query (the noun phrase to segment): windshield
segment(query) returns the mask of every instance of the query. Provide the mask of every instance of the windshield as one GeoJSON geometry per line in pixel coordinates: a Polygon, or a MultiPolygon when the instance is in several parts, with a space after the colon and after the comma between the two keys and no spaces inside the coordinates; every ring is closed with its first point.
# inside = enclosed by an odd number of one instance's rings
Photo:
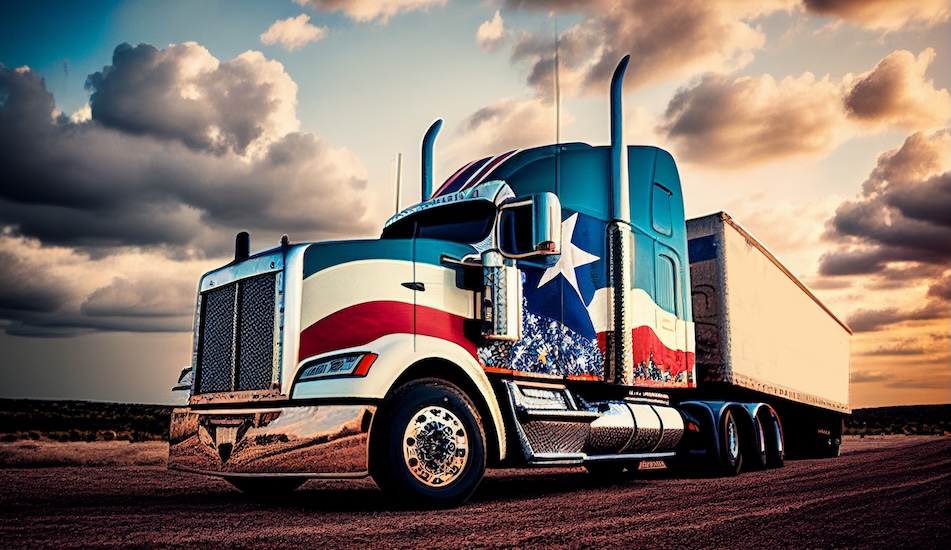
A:
{"type": "Polygon", "coordinates": [[[451,203],[423,210],[404,217],[386,227],[381,235],[381,239],[399,239],[422,238],[443,240],[466,244],[478,243],[487,238],[492,230],[496,209],[494,203],[486,200],[470,200],[451,203]]]}

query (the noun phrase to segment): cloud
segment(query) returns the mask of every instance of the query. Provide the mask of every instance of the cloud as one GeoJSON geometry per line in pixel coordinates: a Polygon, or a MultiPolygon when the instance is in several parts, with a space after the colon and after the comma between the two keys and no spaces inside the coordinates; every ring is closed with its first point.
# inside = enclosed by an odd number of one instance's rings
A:
{"type": "Polygon", "coordinates": [[[261,42],[266,45],[279,44],[288,51],[295,51],[310,43],[323,39],[327,33],[326,27],[318,27],[309,23],[310,17],[304,13],[295,18],[289,18],[275,22],[266,32],[260,35],[261,42]]]}
{"type": "Polygon", "coordinates": [[[879,382],[892,380],[895,376],[890,373],[885,373],[877,371],[852,371],[850,375],[850,383],[854,384],[861,383],[879,382]]]}
{"type": "Polygon", "coordinates": [[[817,155],[829,152],[846,139],[859,133],[894,128],[944,128],[951,113],[951,102],[947,90],[935,90],[933,82],[924,80],[925,72],[934,58],[934,51],[928,48],[917,57],[906,51],[895,51],[879,62],[873,70],[858,76],[848,75],[839,82],[833,82],[828,75],[820,79],[809,73],[776,81],[771,75],[733,77],[709,72],[690,85],[679,90],[669,103],[657,129],[678,145],[679,156],[684,160],[725,168],[740,168],[801,155],[817,155]]]}
{"type": "MultiPolygon", "coordinates": [[[[554,105],[539,98],[519,99],[505,98],[474,112],[462,121],[451,144],[446,147],[444,155],[450,165],[448,169],[453,170],[464,163],[481,157],[498,154],[509,150],[536,146],[540,143],[549,143],[555,141],[554,105]]],[[[562,111],[562,120],[564,124],[570,124],[572,120],[571,115],[562,111]]]]}
{"type": "Polygon", "coordinates": [[[880,330],[888,326],[910,321],[929,321],[947,318],[949,314],[948,304],[935,300],[920,308],[910,309],[887,308],[875,310],[861,309],[849,316],[847,322],[854,332],[867,332],[880,330]]]}
{"type": "MultiPolygon", "coordinates": [[[[617,62],[627,53],[635,54],[624,83],[629,88],[661,82],[692,74],[697,71],[730,72],[751,62],[754,51],[765,46],[765,34],[753,21],[759,17],[791,8],[793,0],[750,2],[670,0],[665,2],[638,0],[619,2],[612,0],[508,0],[503,9],[551,12],[581,20],[568,28],[560,36],[561,84],[566,93],[604,93],[617,62]]],[[[550,95],[554,54],[551,34],[519,31],[512,52],[512,62],[530,64],[528,82],[543,96],[550,95]]]]}
{"type": "Polygon", "coordinates": [[[504,24],[499,10],[497,10],[493,18],[489,21],[482,23],[478,29],[476,38],[478,44],[482,47],[484,51],[491,53],[498,49],[504,40],[505,34],[504,24]]]}
{"type": "Polygon", "coordinates": [[[134,47],[124,43],[115,49],[112,64],[88,77],[86,86],[91,92],[90,102],[93,119],[104,126],[135,135],[147,135],[168,140],[177,140],[194,150],[219,154],[230,153],[248,155],[263,151],[270,143],[299,128],[296,112],[296,85],[279,62],[265,59],[261,52],[247,51],[233,60],[221,63],[197,43],[170,45],[165,51],[143,43],[134,47]]]}
{"type": "Polygon", "coordinates": [[[39,240],[15,235],[6,230],[0,238],[0,328],[10,335],[41,337],[71,336],[95,330],[150,332],[161,331],[187,331],[190,327],[193,313],[195,280],[199,274],[210,269],[215,262],[206,260],[183,260],[169,258],[156,251],[149,252],[132,250],[101,257],[95,257],[68,247],[41,244],[39,240]]]}
{"type": "Polygon", "coordinates": [[[768,75],[736,78],[708,73],[692,87],[680,89],[669,103],[659,129],[679,145],[678,151],[685,160],[737,168],[797,155],[827,153],[839,143],[838,131],[845,118],[840,106],[838,88],[828,77],[818,80],[809,72],[798,78],[788,77],[778,82],[768,75]]]}
{"type": "Polygon", "coordinates": [[[911,262],[947,266],[951,258],[951,220],[947,213],[951,211],[951,176],[948,152],[951,142],[948,130],[926,136],[922,131],[909,136],[900,148],[881,155],[860,196],[841,205],[830,222],[829,238],[841,243],[838,249],[824,256],[820,263],[820,273],[827,275],[844,275],[876,273],[897,262],[911,262]]]}
{"type": "Polygon", "coordinates": [[[399,14],[427,10],[433,6],[444,6],[447,0],[294,0],[297,4],[308,7],[318,12],[342,12],[348,17],[358,22],[378,22],[385,25],[393,17],[399,14]]]}
{"type": "Polygon", "coordinates": [[[947,0],[918,0],[914,2],[896,2],[892,0],[803,0],[802,3],[807,12],[825,16],[835,17],[852,22],[867,28],[893,31],[905,28],[928,27],[947,21],[949,17],[949,5],[947,0]]]}
{"type": "Polygon", "coordinates": [[[865,356],[886,356],[890,357],[897,356],[923,356],[927,351],[921,343],[915,340],[909,339],[898,342],[890,343],[886,345],[880,345],[876,348],[855,353],[858,355],[865,356]]]}
{"type": "Polygon", "coordinates": [[[925,73],[935,58],[935,50],[929,47],[916,58],[911,52],[905,50],[893,52],[880,61],[873,70],[855,78],[844,98],[844,103],[850,118],[862,122],[876,124],[884,123],[907,129],[935,129],[945,127],[951,114],[951,97],[946,89],[936,90],[932,81],[925,81],[925,73]]]}
{"type": "Polygon", "coordinates": [[[285,231],[298,241],[371,235],[375,230],[367,218],[366,172],[360,160],[347,149],[335,147],[311,133],[299,131],[295,112],[297,87],[278,62],[268,61],[258,52],[249,52],[222,63],[198,45],[189,43],[158,50],[148,45],[117,47],[113,64],[89,77],[91,118],[62,116],[40,77],[28,68],[0,69],[0,164],[5,170],[0,182],[0,289],[0,327],[17,334],[73,334],[82,330],[188,330],[193,303],[181,297],[193,294],[198,262],[207,268],[231,254],[234,232],[250,229],[255,250],[276,245],[285,231]],[[165,267],[155,272],[177,289],[154,290],[163,283],[127,260],[135,258],[165,267]],[[183,306],[185,317],[171,314],[183,306]]]}
{"type": "Polygon", "coordinates": [[[857,310],[848,320],[855,332],[873,331],[909,321],[946,320],[951,312],[951,216],[951,179],[949,151],[951,147],[951,132],[943,130],[930,135],[919,132],[907,137],[901,147],[881,154],[859,196],[840,205],[828,223],[827,237],[836,247],[820,258],[819,271],[824,276],[865,276],[867,287],[874,289],[927,289],[914,307],[893,307],[857,310]]]}

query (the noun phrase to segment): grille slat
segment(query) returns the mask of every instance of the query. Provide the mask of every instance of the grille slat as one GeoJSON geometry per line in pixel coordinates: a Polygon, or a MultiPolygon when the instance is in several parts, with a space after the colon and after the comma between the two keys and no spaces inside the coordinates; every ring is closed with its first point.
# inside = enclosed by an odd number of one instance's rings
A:
{"type": "Polygon", "coordinates": [[[204,293],[201,324],[197,390],[199,394],[231,391],[262,390],[270,387],[275,367],[275,306],[277,273],[269,273],[239,281],[204,293]]]}

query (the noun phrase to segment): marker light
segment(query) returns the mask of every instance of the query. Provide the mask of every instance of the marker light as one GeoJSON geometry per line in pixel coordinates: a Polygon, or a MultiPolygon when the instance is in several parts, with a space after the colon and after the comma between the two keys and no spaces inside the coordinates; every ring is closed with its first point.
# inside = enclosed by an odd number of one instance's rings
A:
{"type": "Polygon", "coordinates": [[[297,380],[301,382],[324,378],[342,376],[365,376],[378,355],[373,353],[357,353],[321,359],[304,367],[297,380]]]}

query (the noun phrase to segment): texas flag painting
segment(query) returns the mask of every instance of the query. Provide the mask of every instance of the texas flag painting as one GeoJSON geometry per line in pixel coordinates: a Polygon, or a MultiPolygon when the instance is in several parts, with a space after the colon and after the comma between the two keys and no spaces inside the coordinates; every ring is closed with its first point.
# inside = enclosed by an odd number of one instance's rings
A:
{"type": "Polygon", "coordinates": [[[491,342],[480,348],[480,359],[486,366],[542,375],[583,379],[602,379],[604,372],[604,351],[598,344],[598,333],[604,331],[604,327],[596,327],[588,308],[598,291],[606,292],[607,275],[606,223],[589,216],[566,211],[567,216],[562,223],[562,252],[553,266],[542,266],[519,261],[523,282],[523,316],[522,339],[518,342],[491,342]]]}

